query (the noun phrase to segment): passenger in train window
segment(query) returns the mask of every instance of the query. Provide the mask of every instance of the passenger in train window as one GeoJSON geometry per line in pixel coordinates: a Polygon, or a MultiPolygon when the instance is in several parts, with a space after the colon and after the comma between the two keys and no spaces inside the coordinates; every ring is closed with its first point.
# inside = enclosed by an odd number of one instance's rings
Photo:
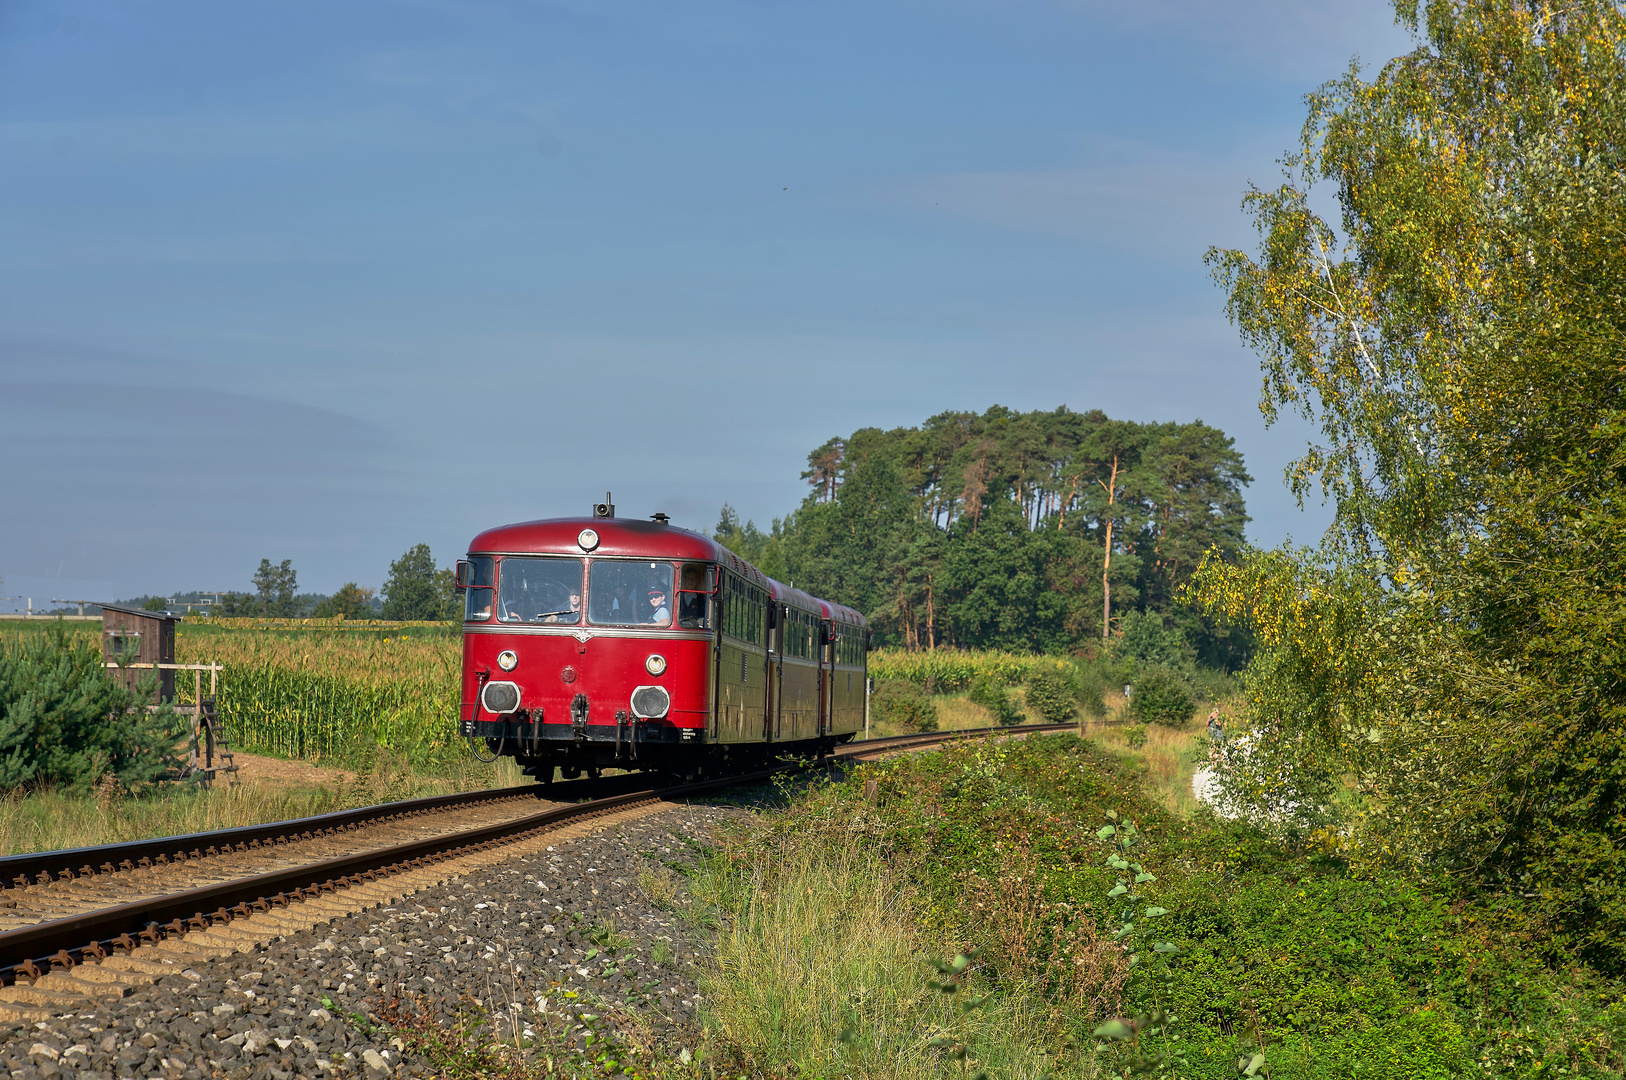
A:
{"type": "Polygon", "coordinates": [[[664,626],[670,624],[671,614],[666,604],[666,594],[664,589],[657,587],[653,587],[648,590],[648,601],[654,610],[650,622],[655,625],[664,626]]]}

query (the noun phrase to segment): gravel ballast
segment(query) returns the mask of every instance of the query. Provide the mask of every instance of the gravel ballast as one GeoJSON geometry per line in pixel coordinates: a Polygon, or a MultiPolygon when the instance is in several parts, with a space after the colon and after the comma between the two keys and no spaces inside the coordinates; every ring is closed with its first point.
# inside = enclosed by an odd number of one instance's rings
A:
{"type": "Polygon", "coordinates": [[[709,806],[674,806],[532,854],[496,863],[398,901],[280,939],[251,953],[203,962],[93,1009],[0,1031],[0,1065],[18,1080],[131,1076],[248,1078],[434,1076],[441,1070],[415,1049],[422,1038],[392,1036],[391,1020],[453,1046],[461,1023],[472,1045],[520,1044],[538,1056],[582,1046],[576,1015],[590,1008],[639,1059],[687,1059],[697,1036],[697,964],[710,936],[682,916],[683,889],[668,864],[681,865],[718,824],[750,818],[750,810],[709,806]]]}

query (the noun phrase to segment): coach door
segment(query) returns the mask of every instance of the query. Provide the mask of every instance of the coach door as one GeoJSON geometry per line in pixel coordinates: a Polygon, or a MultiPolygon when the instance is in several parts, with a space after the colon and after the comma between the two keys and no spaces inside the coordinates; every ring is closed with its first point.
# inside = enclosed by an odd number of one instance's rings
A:
{"type": "Polygon", "coordinates": [[[821,738],[832,730],[834,639],[834,626],[829,620],[819,622],[819,629],[818,728],[818,734],[821,738]]]}

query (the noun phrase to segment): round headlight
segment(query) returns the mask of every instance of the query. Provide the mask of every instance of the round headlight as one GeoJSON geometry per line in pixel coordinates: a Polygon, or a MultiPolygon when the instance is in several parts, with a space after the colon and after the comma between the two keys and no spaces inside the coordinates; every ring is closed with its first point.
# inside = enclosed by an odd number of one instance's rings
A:
{"type": "Polygon", "coordinates": [[[592,551],[599,545],[599,536],[595,529],[587,528],[580,531],[577,538],[579,546],[585,551],[592,551]]]}
{"type": "Polygon", "coordinates": [[[646,660],[646,669],[651,675],[658,676],[665,672],[667,665],[667,661],[661,654],[651,654],[646,660]]]}
{"type": "Polygon", "coordinates": [[[511,650],[504,650],[497,656],[497,664],[505,672],[512,671],[517,665],[517,654],[511,650]]]}

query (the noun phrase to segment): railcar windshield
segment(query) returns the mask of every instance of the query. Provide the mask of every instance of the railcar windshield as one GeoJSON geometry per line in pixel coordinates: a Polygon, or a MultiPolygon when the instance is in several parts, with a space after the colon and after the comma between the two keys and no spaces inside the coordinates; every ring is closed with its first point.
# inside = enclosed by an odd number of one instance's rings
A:
{"type": "Polygon", "coordinates": [[[571,558],[526,557],[511,556],[503,559],[499,567],[497,592],[498,622],[510,623],[576,624],[580,622],[582,606],[582,560],[571,558]]]}
{"type": "Polygon", "coordinates": [[[597,625],[644,626],[671,626],[674,568],[670,563],[624,560],[594,560],[590,562],[588,600],[590,621],[597,625]]]}

